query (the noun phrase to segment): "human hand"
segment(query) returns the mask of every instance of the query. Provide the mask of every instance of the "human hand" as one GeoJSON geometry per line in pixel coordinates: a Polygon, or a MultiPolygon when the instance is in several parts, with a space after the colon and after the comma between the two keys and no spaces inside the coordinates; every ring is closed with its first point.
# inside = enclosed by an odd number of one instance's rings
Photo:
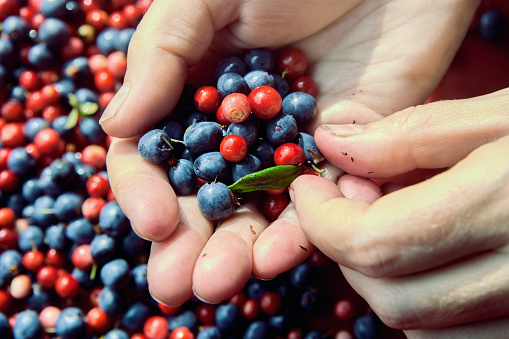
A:
{"type": "Polygon", "coordinates": [[[169,305],[180,305],[194,293],[204,300],[218,302],[228,298],[241,289],[251,274],[267,279],[287,270],[303,260],[314,249],[300,230],[294,209],[291,205],[271,227],[253,205],[242,207],[214,233],[212,224],[200,216],[192,198],[177,198],[170,186],[165,172],[160,168],[142,161],[137,152],[137,138],[168,114],[177,101],[185,80],[208,76],[205,71],[221,58],[250,48],[265,47],[274,49],[293,44],[307,54],[311,74],[319,86],[317,100],[322,111],[316,122],[346,123],[355,120],[359,123],[374,121],[394,111],[423,101],[442,75],[461,40],[475,8],[464,1],[447,1],[431,6],[425,1],[387,1],[382,4],[356,1],[318,1],[301,5],[291,1],[271,1],[270,5],[263,1],[238,2],[172,1],[155,0],[132,38],[128,56],[128,68],[123,86],[103,115],[101,123],[107,133],[118,138],[113,140],[108,153],[108,169],[111,186],[120,205],[139,235],[154,242],[148,265],[148,276],[151,293],[157,299],[169,305]],[[407,46],[403,52],[397,46],[407,46]],[[429,21],[435,22],[430,30],[429,21]],[[396,97],[392,93],[405,93],[396,97]]]}
{"type": "Polygon", "coordinates": [[[504,301],[509,291],[507,287],[509,231],[506,226],[509,215],[506,205],[509,200],[508,175],[509,117],[506,112],[509,101],[509,88],[481,97],[463,100],[437,102],[404,110],[372,124],[331,126],[316,129],[315,139],[323,154],[329,161],[349,173],[341,178],[338,185],[318,177],[302,176],[292,182],[293,200],[304,233],[320,250],[338,262],[346,279],[388,326],[405,330],[408,337],[505,337],[507,332],[509,308],[504,301]],[[429,179],[382,196],[379,187],[367,178],[388,178],[398,175],[403,179],[416,168],[447,169],[429,179]]]}

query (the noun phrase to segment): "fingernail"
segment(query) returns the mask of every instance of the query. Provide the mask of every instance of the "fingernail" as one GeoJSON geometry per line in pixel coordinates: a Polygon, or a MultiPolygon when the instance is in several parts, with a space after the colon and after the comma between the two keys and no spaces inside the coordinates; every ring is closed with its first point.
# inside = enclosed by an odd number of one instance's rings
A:
{"type": "Polygon", "coordinates": [[[325,130],[334,136],[345,137],[361,133],[364,129],[366,125],[352,124],[347,124],[343,125],[322,125],[319,127],[325,130]]]}
{"type": "Polygon", "coordinates": [[[288,186],[288,191],[290,198],[292,202],[295,202],[294,197],[295,196],[294,191],[292,186],[290,186],[292,185],[288,186]]]}
{"type": "Polygon", "coordinates": [[[213,302],[205,299],[201,297],[197,294],[195,290],[194,285],[192,286],[192,290],[196,298],[205,303],[210,304],[219,304],[219,302],[213,302]]]}
{"type": "Polygon", "coordinates": [[[117,114],[126,98],[128,94],[129,90],[129,83],[124,83],[117,92],[106,108],[101,117],[98,124],[101,124],[108,120],[112,118],[117,114]]]}

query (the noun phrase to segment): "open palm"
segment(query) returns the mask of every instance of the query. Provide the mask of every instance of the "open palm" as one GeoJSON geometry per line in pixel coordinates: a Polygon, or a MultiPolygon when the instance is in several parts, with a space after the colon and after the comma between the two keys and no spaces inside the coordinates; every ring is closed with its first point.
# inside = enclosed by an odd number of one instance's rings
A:
{"type": "MultiPolygon", "coordinates": [[[[295,45],[308,55],[309,73],[318,84],[317,99],[320,113],[309,132],[319,123],[368,123],[412,105],[422,103],[445,71],[465,33],[477,1],[468,2],[456,0],[435,2],[412,0],[378,1],[323,1],[297,2],[289,0],[269,1],[177,1],[155,0],[133,37],[128,54],[128,68],[123,87],[103,116],[102,126],[106,132],[115,137],[109,149],[107,165],[112,188],[119,203],[139,235],[153,241],[148,267],[148,277],[151,293],[157,299],[169,305],[180,305],[194,294],[210,302],[221,302],[240,291],[251,275],[268,279],[291,268],[306,258],[313,248],[300,229],[294,208],[291,204],[271,226],[253,204],[247,204],[241,207],[215,231],[212,223],[201,216],[194,197],[177,197],[169,184],[165,170],[142,161],[137,152],[137,139],[172,111],[187,79],[206,77],[220,58],[251,48],[264,47],[272,49],[295,45]]],[[[328,173],[332,181],[338,178],[339,171],[331,169],[328,173]]]]}

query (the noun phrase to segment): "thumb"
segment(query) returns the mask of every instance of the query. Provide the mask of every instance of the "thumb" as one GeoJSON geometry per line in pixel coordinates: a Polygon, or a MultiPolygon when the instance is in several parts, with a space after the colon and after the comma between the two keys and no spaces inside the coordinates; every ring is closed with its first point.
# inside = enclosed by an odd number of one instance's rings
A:
{"type": "Polygon", "coordinates": [[[485,96],[462,100],[442,101],[405,109],[381,120],[364,125],[323,125],[315,131],[315,140],[323,156],[334,165],[348,173],[371,178],[387,178],[419,168],[435,169],[449,167],[455,164],[479,146],[509,134],[509,116],[506,111],[509,104],[509,88],[485,96]]]}
{"type": "Polygon", "coordinates": [[[173,0],[155,0],[141,21],[132,38],[128,49],[127,69],[123,84],[103,113],[100,122],[105,132],[115,137],[130,137],[146,131],[169,114],[178,101],[190,67],[197,63],[205,53],[211,43],[215,31],[235,19],[237,1],[215,2],[200,0],[177,1],[173,0]]]}

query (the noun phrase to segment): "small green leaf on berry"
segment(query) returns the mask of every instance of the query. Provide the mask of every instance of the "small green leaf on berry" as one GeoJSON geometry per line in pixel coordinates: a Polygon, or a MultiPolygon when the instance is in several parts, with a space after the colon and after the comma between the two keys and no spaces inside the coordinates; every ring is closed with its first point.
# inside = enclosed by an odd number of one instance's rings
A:
{"type": "Polygon", "coordinates": [[[74,108],[76,108],[80,105],[79,104],[78,100],[75,94],[70,93],[69,95],[68,93],[68,101],[70,106],[74,108]]]}
{"type": "Polygon", "coordinates": [[[79,112],[77,108],[73,108],[69,114],[67,120],[65,127],[66,129],[70,129],[74,128],[77,124],[79,119],[79,112]]]}
{"type": "Polygon", "coordinates": [[[301,174],[301,167],[294,165],[283,165],[279,166],[275,166],[264,169],[260,171],[249,174],[240,179],[228,187],[233,193],[243,193],[257,191],[279,189],[287,186],[296,178],[301,174]]]}
{"type": "Polygon", "coordinates": [[[82,115],[85,116],[89,116],[94,114],[98,111],[99,107],[99,106],[97,103],[93,102],[86,102],[84,103],[79,105],[79,109],[82,115]]]}

